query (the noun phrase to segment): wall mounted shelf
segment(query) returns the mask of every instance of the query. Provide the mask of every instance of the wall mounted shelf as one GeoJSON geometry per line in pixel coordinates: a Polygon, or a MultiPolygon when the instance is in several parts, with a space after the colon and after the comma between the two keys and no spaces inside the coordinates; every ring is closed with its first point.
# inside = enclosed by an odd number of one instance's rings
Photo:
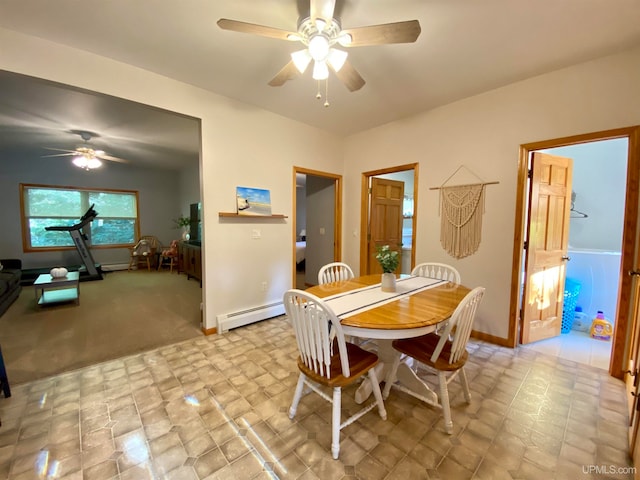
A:
{"type": "Polygon", "coordinates": [[[243,215],[233,212],[219,212],[219,217],[223,217],[246,218],[269,219],[284,219],[289,217],[283,214],[261,215],[243,215]]]}

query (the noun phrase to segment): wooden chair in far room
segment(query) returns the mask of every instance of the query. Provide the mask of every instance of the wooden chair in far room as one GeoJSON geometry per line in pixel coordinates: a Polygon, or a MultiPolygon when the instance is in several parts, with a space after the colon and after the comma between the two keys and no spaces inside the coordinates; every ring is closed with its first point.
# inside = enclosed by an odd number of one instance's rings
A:
{"type": "Polygon", "coordinates": [[[300,355],[297,362],[300,373],[288,417],[294,419],[301,396],[308,394],[311,390],[327,401],[332,404],[332,434],[331,451],[334,459],[338,459],[340,448],[340,431],[377,406],[379,414],[384,421],[387,416],[374,367],[379,363],[377,355],[345,341],[340,321],[330,308],[320,298],[300,290],[293,289],[285,292],[283,300],[287,316],[294,330],[300,355]],[[342,406],[341,402],[342,388],[352,385],[367,373],[372,385],[375,400],[346,419],[341,423],[342,406]],[[332,397],[325,391],[328,386],[332,391],[332,397]]]}
{"type": "Polygon", "coordinates": [[[388,382],[385,386],[383,396],[387,397],[392,386],[427,403],[443,410],[444,424],[447,433],[452,434],[453,430],[449,398],[448,385],[452,380],[459,376],[466,401],[470,404],[471,398],[467,379],[464,369],[465,364],[468,358],[466,347],[472,328],[477,309],[483,297],[485,291],[485,287],[476,287],[467,294],[459,304],[441,335],[433,333],[413,338],[394,340],[391,345],[398,352],[392,366],[389,378],[395,378],[401,359],[401,353],[418,361],[417,369],[419,373],[423,367],[430,373],[437,375],[439,386],[439,396],[434,404],[433,399],[424,397],[401,385],[388,382]]]}
{"type": "Polygon", "coordinates": [[[415,266],[411,273],[411,275],[433,278],[450,281],[451,283],[461,284],[461,276],[457,269],[450,265],[442,263],[432,262],[425,262],[415,266]]]}
{"type": "Polygon", "coordinates": [[[340,262],[332,262],[321,267],[318,274],[318,283],[320,285],[354,278],[354,272],[348,264],[340,262]]]}
{"type": "Polygon", "coordinates": [[[133,266],[139,267],[141,264],[147,266],[147,270],[151,272],[151,266],[155,267],[156,256],[160,243],[156,236],[141,236],[139,240],[135,246],[130,248],[130,261],[128,269],[130,271],[133,266]]]}
{"type": "Polygon", "coordinates": [[[159,257],[157,270],[160,270],[163,265],[169,264],[170,274],[173,270],[175,264],[178,270],[178,240],[173,240],[170,244],[169,248],[162,250],[159,257]]]}

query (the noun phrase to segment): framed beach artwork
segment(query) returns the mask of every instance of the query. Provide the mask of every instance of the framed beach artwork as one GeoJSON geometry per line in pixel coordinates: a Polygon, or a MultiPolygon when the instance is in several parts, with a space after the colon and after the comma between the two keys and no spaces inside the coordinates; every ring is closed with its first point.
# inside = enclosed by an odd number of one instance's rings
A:
{"type": "Polygon", "coordinates": [[[270,191],[265,189],[252,188],[248,187],[236,187],[237,215],[251,215],[268,216],[272,215],[271,210],[270,191]]]}

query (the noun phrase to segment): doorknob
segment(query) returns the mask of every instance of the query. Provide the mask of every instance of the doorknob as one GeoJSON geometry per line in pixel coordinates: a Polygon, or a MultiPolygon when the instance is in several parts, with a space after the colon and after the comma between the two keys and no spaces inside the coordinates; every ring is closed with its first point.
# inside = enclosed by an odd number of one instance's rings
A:
{"type": "Polygon", "coordinates": [[[569,256],[565,255],[564,255],[560,258],[564,261],[569,261],[572,259],[569,256]]]}
{"type": "Polygon", "coordinates": [[[640,276],[640,271],[636,270],[631,270],[627,273],[631,276],[640,276]]]}

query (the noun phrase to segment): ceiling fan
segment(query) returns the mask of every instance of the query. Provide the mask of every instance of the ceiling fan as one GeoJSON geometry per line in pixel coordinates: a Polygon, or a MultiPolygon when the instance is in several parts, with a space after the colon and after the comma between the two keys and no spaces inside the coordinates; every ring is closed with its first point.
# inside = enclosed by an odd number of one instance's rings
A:
{"type": "Polygon", "coordinates": [[[128,163],[128,160],[123,159],[106,154],[104,151],[91,148],[88,143],[91,139],[99,137],[98,133],[82,130],[72,130],[69,132],[78,135],[84,140],[85,144],[77,147],[75,150],[70,150],[55,148],[43,147],[49,150],[65,152],[65,153],[46,155],[42,158],[52,157],[73,156],[72,163],[78,167],[87,170],[98,168],[102,165],[102,160],[123,163],[128,163]]]}
{"type": "Polygon", "coordinates": [[[419,20],[414,20],[346,29],[342,29],[340,20],[334,17],[336,0],[310,0],[310,16],[299,20],[296,33],[271,27],[222,18],[217,23],[220,28],[229,30],[302,43],[305,48],[292,53],[290,62],[285,65],[268,84],[272,86],[282,86],[286,81],[296,78],[304,72],[313,59],[313,78],[317,80],[327,80],[330,68],[350,91],[356,91],[364,86],[365,81],[347,59],[348,53],[334,47],[338,45],[346,48],[399,43],[410,43],[415,42],[421,31],[419,20]]]}

